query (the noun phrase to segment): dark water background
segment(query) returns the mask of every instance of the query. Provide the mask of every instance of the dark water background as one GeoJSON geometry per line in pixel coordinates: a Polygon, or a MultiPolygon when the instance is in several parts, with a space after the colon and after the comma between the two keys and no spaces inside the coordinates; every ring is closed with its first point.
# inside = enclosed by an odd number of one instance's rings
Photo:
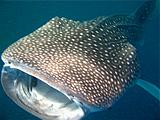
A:
{"type": "MultiPolygon", "coordinates": [[[[53,17],[57,16],[61,17],[65,17],[70,19],[83,21],[92,19],[98,16],[106,16],[114,14],[120,14],[122,13],[126,14],[130,14],[134,12],[144,1],[127,0],[123,1],[94,1],[86,2],[82,1],[76,2],[40,2],[7,2],[1,1],[0,4],[0,55],[4,49],[12,43],[33,31],[45,23],[53,17]]],[[[141,88],[137,86],[134,86],[126,92],[126,93],[112,108],[107,111],[96,113],[90,115],[82,120],[160,120],[160,103],[141,88]]],[[[150,18],[145,27],[144,34],[144,45],[138,48],[138,50],[142,68],[141,74],[142,78],[160,87],[160,83],[159,60],[160,52],[159,31],[160,24],[159,21],[159,15],[160,15],[158,6],[150,18]]],[[[40,120],[25,111],[19,107],[6,96],[3,90],[0,84],[0,120],[40,120]]],[[[4,62],[0,61],[0,70],[2,67],[3,63],[4,62]]]]}

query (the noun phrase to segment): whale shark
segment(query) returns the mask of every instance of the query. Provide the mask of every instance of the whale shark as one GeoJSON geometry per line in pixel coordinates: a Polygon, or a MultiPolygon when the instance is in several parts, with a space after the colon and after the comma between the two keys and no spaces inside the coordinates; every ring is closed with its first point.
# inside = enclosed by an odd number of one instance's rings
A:
{"type": "Polygon", "coordinates": [[[4,90],[9,97],[18,105],[30,113],[44,120],[79,120],[91,113],[109,109],[113,105],[119,100],[131,86],[137,85],[141,87],[151,94],[156,99],[160,102],[160,91],[157,86],[140,78],[140,66],[137,49],[134,43],[141,40],[144,26],[148,18],[156,6],[156,0],[150,0],[145,2],[131,15],[123,15],[101,16],[94,19],[82,22],[68,19],[64,17],[54,17],[44,25],[28,35],[20,39],[8,47],[2,54],[1,58],[4,64],[1,74],[1,82],[4,90]]]}

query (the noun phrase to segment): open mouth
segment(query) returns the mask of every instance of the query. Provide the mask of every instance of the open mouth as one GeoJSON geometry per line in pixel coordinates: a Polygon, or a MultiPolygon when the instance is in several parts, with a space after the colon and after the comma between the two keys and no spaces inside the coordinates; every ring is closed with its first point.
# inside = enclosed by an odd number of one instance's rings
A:
{"type": "Polygon", "coordinates": [[[15,68],[11,68],[10,66],[4,65],[2,72],[1,79],[2,85],[6,93],[13,101],[24,109],[36,116],[42,119],[49,120],[78,120],[84,116],[84,112],[80,104],[66,95],[54,88],[50,86],[38,79],[15,68]]]}

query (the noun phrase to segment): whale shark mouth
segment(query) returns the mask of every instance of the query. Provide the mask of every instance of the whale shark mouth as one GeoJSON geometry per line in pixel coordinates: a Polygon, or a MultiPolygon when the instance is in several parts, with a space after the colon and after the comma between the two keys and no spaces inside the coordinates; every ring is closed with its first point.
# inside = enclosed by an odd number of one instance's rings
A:
{"type": "Polygon", "coordinates": [[[52,87],[38,79],[26,73],[25,73],[18,69],[10,67],[11,66],[4,65],[2,72],[1,79],[2,85],[7,95],[17,104],[24,109],[36,116],[42,119],[49,120],[53,119],[56,120],[78,120],[84,116],[84,110],[83,110],[81,105],[79,102],[72,99],[62,92],[52,87]]]}

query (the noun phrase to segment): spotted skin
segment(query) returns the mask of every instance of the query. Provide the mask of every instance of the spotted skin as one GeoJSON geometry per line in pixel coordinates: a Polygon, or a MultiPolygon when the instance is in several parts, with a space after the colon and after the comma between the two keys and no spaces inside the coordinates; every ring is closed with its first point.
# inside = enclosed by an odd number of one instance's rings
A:
{"type": "Polygon", "coordinates": [[[124,92],[128,87],[133,84],[138,72],[139,66],[137,60],[136,50],[134,46],[128,42],[130,37],[128,27],[120,27],[123,26],[132,26],[131,30],[136,26],[131,17],[123,16],[113,16],[111,17],[100,17],[96,19],[90,21],[82,22],[70,20],[63,18],[56,17],[52,19],[42,27],[25,37],[19,40],[13,44],[3,53],[2,58],[6,60],[10,63],[28,70],[28,73],[33,75],[37,78],[40,74],[46,77],[41,80],[52,86],[57,88],[70,96],[74,97],[83,103],[94,106],[103,108],[107,108],[111,106],[124,92]]]}

